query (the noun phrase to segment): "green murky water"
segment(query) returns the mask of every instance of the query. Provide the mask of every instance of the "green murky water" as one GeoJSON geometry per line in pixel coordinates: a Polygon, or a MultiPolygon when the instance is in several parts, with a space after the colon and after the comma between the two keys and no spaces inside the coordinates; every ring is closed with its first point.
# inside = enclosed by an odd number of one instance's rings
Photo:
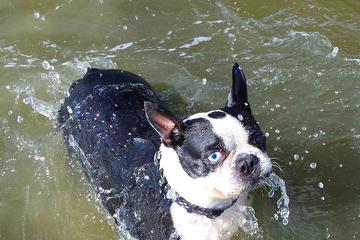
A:
{"type": "MultiPolygon", "coordinates": [[[[0,239],[118,239],[118,233],[110,227],[75,162],[68,163],[60,134],[55,131],[54,113],[59,107],[70,84],[84,73],[86,67],[121,68],[140,74],[159,91],[176,111],[184,116],[199,111],[214,109],[224,104],[230,80],[230,70],[233,62],[238,61],[245,71],[249,80],[250,102],[263,130],[268,133],[268,152],[283,169],[285,175],[278,174],[286,181],[290,202],[289,224],[285,226],[275,219],[275,199],[270,199],[260,189],[252,194],[253,204],[264,239],[360,239],[360,232],[360,5],[359,1],[231,1],[80,1],[19,1],[1,0],[0,6],[0,239]]],[[[240,235],[237,239],[252,237],[240,235]]]]}

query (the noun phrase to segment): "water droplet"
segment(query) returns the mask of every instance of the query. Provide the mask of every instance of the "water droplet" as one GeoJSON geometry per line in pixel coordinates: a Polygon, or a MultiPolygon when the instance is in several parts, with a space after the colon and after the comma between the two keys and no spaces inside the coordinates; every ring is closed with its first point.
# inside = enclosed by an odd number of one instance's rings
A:
{"type": "Polygon", "coordinates": [[[52,80],[57,81],[60,79],[60,75],[56,72],[52,71],[49,73],[49,76],[52,80]]]}
{"type": "Polygon", "coordinates": [[[42,66],[45,70],[49,70],[51,67],[50,63],[49,62],[45,60],[45,61],[42,62],[42,66]]]}
{"type": "Polygon", "coordinates": [[[238,120],[242,121],[243,120],[243,116],[240,114],[237,115],[238,120]]]}
{"type": "Polygon", "coordinates": [[[322,189],[323,187],[324,189],[324,184],[321,182],[319,182],[318,185],[318,187],[322,189]]]}
{"type": "Polygon", "coordinates": [[[207,79],[205,78],[202,79],[202,84],[205,85],[207,83],[207,79]]]}
{"type": "Polygon", "coordinates": [[[67,106],[67,110],[69,114],[72,114],[73,112],[72,108],[69,106],[67,106]]]}
{"type": "Polygon", "coordinates": [[[304,131],[308,130],[307,129],[304,125],[301,129],[304,131]]]}
{"type": "Polygon", "coordinates": [[[43,73],[42,72],[40,76],[42,80],[46,80],[48,78],[47,74],[43,73]]]}
{"type": "Polygon", "coordinates": [[[324,195],[323,197],[322,195],[321,200],[324,201],[325,199],[324,195]]]}
{"type": "Polygon", "coordinates": [[[20,123],[22,123],[24,119],[23,118],[22,116],[18,116],[17,118],[17,122],[20,123]]]}
{"type": "Polygon", "coordinates": [[[318,165],[314,162],[312,163],[310,163],[310,168],[315,169],[317,166],[318,165]]]}
{"type": "Polygon", "coordinates": [[[332,236],[331,235],[328,228],[326,228],[326,239],[328,239],[332,236]]]}
{"type": "Polygon", "coordinates": [[[40,13],[36,11],[33,12],[33,16],[35,19],[39,19],[40,17],[40,13]]]}
{"type": "Polygon", "coordinates": [[[302,132],[301,131],[297,131],[297,134],[300,135],[301,135],[302,132]]]}
{"type": "Polygon", "coordinates": [[[277,108],[280,108],[280,104],[275,104],[276,109],[277,108]]]}
{"type": "Polygon", "coordinates": [[[276,128],[275,133],[279,134],[281,132],[279,131],[281,130],[277,129],[276,128]]]}
{"type": "Polygon", "coordinates": [[[269,137],[271,135],[267,132],[263,135],[265,135],[265,137],[269,137]]]}
{"type": "Polygon", "coordinates": [[[70,96],[70,95],[69,91],[64,91],[64,97],[66,98],[70,96]]]}
{"type": "Polygon", "coordinates": [[[128,29],[127,25],[124,25],[123,28],[123,30],[127,30],[128,29]]]}
{"type": "Polygon", "coordinates": [[[342,168],[343,166],[343,164],[339,164],[339,168],[342,168]]]}
{"type": "Polygon", "coordinates": [[[295,159],[293,160],[299,160],[300,158],[301,157],[297,154],[294,154],[293,158],[295,159]]]}

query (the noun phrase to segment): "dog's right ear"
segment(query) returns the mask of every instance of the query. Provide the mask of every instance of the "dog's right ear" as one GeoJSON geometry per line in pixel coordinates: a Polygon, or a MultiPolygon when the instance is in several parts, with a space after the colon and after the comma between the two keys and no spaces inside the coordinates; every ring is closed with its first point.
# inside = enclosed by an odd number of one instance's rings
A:
{"type": "Polygon", "coordinates": [[[159,109],[151,102],[145,101],[144,106],[146,117],[149,123],[156,131],[159,134],[162,141],[168,147],[172,146],[179,145],[182,140],[182,136],[183,124],[181,120],[176,117],[172,114],[163,112],[159,109]]]}

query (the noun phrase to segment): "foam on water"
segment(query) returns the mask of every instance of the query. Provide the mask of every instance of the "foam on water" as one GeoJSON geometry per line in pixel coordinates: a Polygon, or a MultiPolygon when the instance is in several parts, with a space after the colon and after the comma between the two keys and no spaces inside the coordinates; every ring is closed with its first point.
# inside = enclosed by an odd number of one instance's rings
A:
{"type": "Polygon", "coordinates": [[[270,188],[270,191],[268,192],[268,196],[272,198],[277,190],[280,189],[280,193],[281,195],[279,199],[277,201],[277,211],[274,215],[274,216],[276,220],[280,217],[282,219],[282,223],[287,226],[290,212],[289,207],[289,203],[290,201],[288,196],[286,192],[286,186],[284,180],[282,179],[274,173],[272,173],[267,180],[266,183],[270,188]]]}
{"type": "Polygon", "coordinates": [[[180,46],[179,48],[189,48],[199,44],[203,42],[206,42],[211,40],[213,38],[211,37],[206,37],[202,36],[204,37],[197,37],[193,39],[191,43],[185,44],[180,46]]]}
{"type": "Polygon", "coordinates": [[[126,49],[130,47],[135,43],[131,42],[127,42],[129,43],[120,44],[110,49],[109,50],[109,51],[114,52],[121,50],[122,50],[126,49]]]}

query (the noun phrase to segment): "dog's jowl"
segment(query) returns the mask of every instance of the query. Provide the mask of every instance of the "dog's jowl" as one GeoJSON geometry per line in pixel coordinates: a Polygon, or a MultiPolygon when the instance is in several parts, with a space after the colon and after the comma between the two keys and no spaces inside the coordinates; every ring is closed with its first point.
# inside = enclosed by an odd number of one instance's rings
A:
{"type": "Polygon", "coordinates": [[[160,240],[167,239],[194,239],[198,240],[217,239],[229,239],[238,230],[242,221],[241,206],[246,205],[247,192],[262,185],[271,172],[271,162],[265,151],[265,138],[251,112],[247,94],[247,83],[243,72],[236,63],[232,71],[233,82],[224,108],[202,113],[198,113],[182,119],[172,112],[144,79],[132,73],[120,70],[109,70],[89,69],[83,78],[75,82],[70,88],[70,96],[66,98],[58,117],[68,151],[78,157],[86,175],[105,208],[114,218],[116,223],[122,226],[132,236],[138,239],[160,240]]]}

